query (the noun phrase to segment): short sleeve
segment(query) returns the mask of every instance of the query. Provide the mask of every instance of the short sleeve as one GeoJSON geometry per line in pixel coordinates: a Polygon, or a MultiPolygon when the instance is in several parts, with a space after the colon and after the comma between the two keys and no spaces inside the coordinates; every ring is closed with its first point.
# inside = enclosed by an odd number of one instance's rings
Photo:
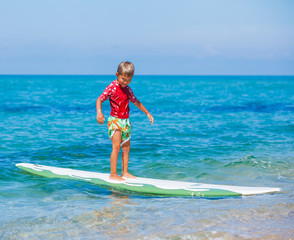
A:
{"type": "Polygon", "coordinates": [[[137,98],[135,96],[133,92],[129,86],[126,87],[126,88],[128,92],[127,95],[128,95],[128,99],[133,103],[136,102],[137,98]]]}
{"type": "Polygon", "coordinates": [[[99,97],[101,100],[103,102],[109,98],[109,96],[110,98],[113,91],[114,84],[112,83],[109,85],[108,85],[101,95],[99,97]]]}

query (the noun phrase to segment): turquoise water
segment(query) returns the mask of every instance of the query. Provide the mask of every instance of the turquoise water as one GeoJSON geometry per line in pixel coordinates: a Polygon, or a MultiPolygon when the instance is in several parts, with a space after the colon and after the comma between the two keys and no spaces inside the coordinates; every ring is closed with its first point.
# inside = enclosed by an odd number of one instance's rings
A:
{"type": "MultiPolygon", "coordinates": [[[[95,103],[97,98],[114,77],[110,76],[0,76],[1,97],[0,106],[0,154],[1,158],[0,187],[0,239],[156,239],[261,238],[286,239],[293,235],[294,203],[294,77],[198,76],[135,76],[130,86],[138,98],[154,116],[156,122],[151,126],[147,117],[132,104],[130,117],[133,126],[131,145],[130,172],[138,176],[145,177],[218,184],[278,187],[283,188],[281,193],[233,198],[208,199],[202,198],[168,198],[140,196],[114,192],[82,182],[58,179],[48,179],[28,174],[15,167],[15,163],[24,162],[109,173],[109,160],[112,144],[108,138],[106,124],[101,126],[96,123],[95,103]]],[[[111,110],[107,101],[103,106],[104,115],[108,116],[111,110]]]]}

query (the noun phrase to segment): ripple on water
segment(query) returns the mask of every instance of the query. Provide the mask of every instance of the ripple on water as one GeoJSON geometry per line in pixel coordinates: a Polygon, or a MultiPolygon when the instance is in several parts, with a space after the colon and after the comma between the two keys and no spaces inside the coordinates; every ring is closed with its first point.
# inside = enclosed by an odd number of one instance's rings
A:
{"type": "MultiPolygon", "coordinates": [[[[208,199],[190,198],[163,198],[116,194],[98,186],[68,180],[46,179],[25,173],[14,166],[17,162],[26,162],[108,173],[110,169],[109,162],[111,143],[108,138],[106,126],[99,126],[96,122],[95,101],[104,88],[113,80],[113,76],[0,76],[0,87],[6,91],[0,97],[0,151],[1,157],[0,190],[0,225],[1,239],[107,239],[119,236],[123,239],[207,239],[212,238],[237,239],[260,238],[286,239],[293,235],[293,186],[294,181],[293,150],[293,118],[294,84],[293,77],[274,77],[148,76],[136,76],[131,85],[136,95],[155,117],[155,123],[151,126],[147,118],[131,104],[132,139],[131,144],[130,172],[143,177],[220,184],[281,187],[283,191],[275,194],[237,198],[208,199]]],[[[109,102],[102,105],[105,117],[109,115],[109,102]]],[[[119,160],[119,172],[122,165],[119,160]]]]}

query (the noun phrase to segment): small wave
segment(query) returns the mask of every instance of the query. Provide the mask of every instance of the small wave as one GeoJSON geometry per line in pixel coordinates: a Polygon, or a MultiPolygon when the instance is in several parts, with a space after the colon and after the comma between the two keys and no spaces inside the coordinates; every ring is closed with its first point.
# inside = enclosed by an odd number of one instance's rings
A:
{"type": "Polygon", "coordinates": [[[176,114],[180,114],[189,112],[200,113],[208,113],[206,112],[215,113],[240,113],[244,112],[265,113],[273,113],[286,111],[287,112],[294,112],[294,107],[289,105],[286,103],[276,103],[270,104],[255,102],[251,102],[245,103],[241,105],[228,105],[224,104],[218,105],[197,105],[193,102],[187,104],[180,108],[177,107],[177,104],[173,104],[167,105],[167,101],[159,104],[161,109],[154,109],[153,112],[157,114],[167,114],[171,113],[176,114]]]}
{"type": "Polygon", "coordinates": [[[265,174],[269,176],[270,177],[285,178],[290,179],[294,177],[293,163],[292,159],[283,159],[283,160],[267,158],[257,158],[252,155],[249,155],[245,157],[231,162],[225,165],[224,166],[225,169],[232,171],[233,168],[235,173],[236,172],[240,172],[241,171],[245,174],[253,174],[254,172],[257,174],[265,174]]]}
{"type": "Polygon", "coordinates": [[[48,111],[48,107],[36,105],[19,105],[16,104],[12,105],[1,105],[0,107],[1,111],[9,113],[15,113],[32,112],[44,112],[48,111]]]}
{"type": "Polygon", "coordinates": [[[278,163],[270,160],[258,158],[252,155],[247,155],[246,157],[239,159],[233,161],[229,163],[224,166],[226,168],[234,168],[251,167],[261,169],[273,170],[275,169],[277,170],[281,168],[282,166],[278,163]]]}
{"type": "Polygon", "coordinates": [[[46,113],[51,112],[55,113],[68,112],[83,112],[81,113],[88,112],[94,112],[95,110],[95,106],[91,104],[81,105],[59,105],[57,104],[53,106],[51,104],[50,106],[44,105],[39,105],[19,104],[6,104],[4,105],[0,105],[0,110],[6,113],[46,113]]]}
{"type": "Polygon", "coordinates": [[[221,112],[250,112],[267,113],[281,111],[294,111],[294,108],[283,103],[266,104],[257,102],[249,102],[243,105],[229,105],[213,106],[207,109],[208,110],[214,112],[214,111],[221,112]]]}
{"type": "Polygon", "coordinates": [[[225,165],[225,167],[230,167],[228,168],[232,167],[247,166],[257,166],[259,165],[259,161],[252,155],[247,155],[246,157],[236,160],[225,165]]]}

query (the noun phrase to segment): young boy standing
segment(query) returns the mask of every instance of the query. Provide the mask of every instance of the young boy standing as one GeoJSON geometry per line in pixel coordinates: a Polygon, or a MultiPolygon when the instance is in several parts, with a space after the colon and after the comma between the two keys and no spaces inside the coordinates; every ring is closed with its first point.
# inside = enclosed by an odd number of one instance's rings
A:
{"type": "Polygon", "coordinates": [[[105,100],[109,99],[111,107],[111,115],[108,119],[108,133],[112,143],[112,152],[110,158],[111,170],[110,179],[122,181],[124,178],[137,178],[129,173],[128,172],[128,167],[130,146],[131,124],[129,120],[129,99],[137,107],[146,114],[152,125],[154,121],[153,117],[138,99],[137,99],[129,86],[130,83],[134,74],[134,65],[130,62],[121,62],[119,65],[116,73],[117,79],[107,86],[103,93],[98,98],[96,103],[97,113],[97,121],[100,125],[104,124],[105,119],[101,109],[101,105],[105,100]],[[122,173],[120,178],[117,173],[117,163],[120,147],[122,147],[122,173]]]}

